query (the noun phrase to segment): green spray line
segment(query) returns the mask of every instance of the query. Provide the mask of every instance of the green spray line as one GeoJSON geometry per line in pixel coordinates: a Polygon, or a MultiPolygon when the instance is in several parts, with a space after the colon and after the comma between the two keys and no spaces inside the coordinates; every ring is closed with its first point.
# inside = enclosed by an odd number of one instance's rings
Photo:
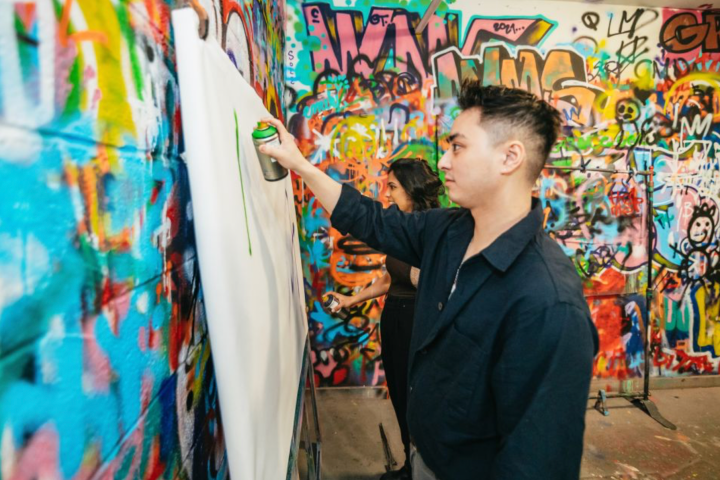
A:
{"type": "Polygon", "coordinates": [[[234,110],[235,129],[236,141],[236,155],[237,161],[241,184],[241,188],[243,200],[243,206],[245,218],[247,235],[249,247],[249,253],[252,257],[252,249],[250,236],[248,219],[246,205],[242,172],[240,161],[240,152],[239,129],[237,115],[236,111],[234,110]]]}

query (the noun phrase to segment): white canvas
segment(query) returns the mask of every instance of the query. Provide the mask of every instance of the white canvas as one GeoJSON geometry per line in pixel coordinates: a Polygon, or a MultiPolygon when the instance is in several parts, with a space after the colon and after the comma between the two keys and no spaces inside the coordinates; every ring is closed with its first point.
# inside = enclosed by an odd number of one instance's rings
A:
{"type": "Polygon", "coordinates": [[[264,180],[251,137],[252,130],[259,119],[269,115],[258,96],[237,71],[215,40],[201,40],[197,35],[198,18],[191,9],[173,11],[173,21],[181,98],[182,118],[200,268],[231,476],[235,480],[286,479],[307,326],[296,221],[290,177],[273,183],[264,180]]]}

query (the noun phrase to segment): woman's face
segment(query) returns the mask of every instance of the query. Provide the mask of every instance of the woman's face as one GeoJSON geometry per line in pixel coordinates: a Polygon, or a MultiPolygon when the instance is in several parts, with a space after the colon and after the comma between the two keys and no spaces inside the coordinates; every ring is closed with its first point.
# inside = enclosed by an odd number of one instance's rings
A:
{"type": "Polygon", "coordinates": [[[390,172],[388,178],[388,187],[386,193],[386,198],[390,204],[396,204],[401,211],[406,212],[411,212],[413,209],[412,201],[395,176],[394,172],[390,172]]]}

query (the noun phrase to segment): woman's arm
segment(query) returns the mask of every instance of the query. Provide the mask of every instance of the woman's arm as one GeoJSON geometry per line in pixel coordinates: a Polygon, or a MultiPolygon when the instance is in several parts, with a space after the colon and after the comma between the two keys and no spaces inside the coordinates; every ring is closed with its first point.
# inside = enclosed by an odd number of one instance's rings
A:
{"type": "Polygon", "coordinates": [[[353,305],[355,305],[380,296],[384,295],[388,292],[391,282],[390,275],[387,272],[368,287],[359,292],[353,297],[354,301],[353,305]]]}
{"type": "Polygon", "coordinates": [[[333,314],[343,308],[348,308],[364,302],[373,298],[381,296],[387,293],[389,289],[391,281],[389,274],[386,273],[369,286],[352,296],[343,295],[336,292],[329,292],[328,295],[331,295],[338,299],[338,303],[332,310],[333,314]]]}

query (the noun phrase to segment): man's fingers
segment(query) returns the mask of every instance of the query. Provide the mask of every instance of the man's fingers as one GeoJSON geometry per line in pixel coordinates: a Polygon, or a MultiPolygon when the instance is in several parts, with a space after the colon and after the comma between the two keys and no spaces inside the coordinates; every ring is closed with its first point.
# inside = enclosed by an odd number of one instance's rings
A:
{"type": "Polygon", "coordinates": [[[276,127],[282,127],[284,130],[284,126],[280,120],[273,117],[266,117],[261,119],[261,121],[265,123],[269,123],[276,127]]]}
{"type": "Polygon", "coordinates": [[[295,139],[293,135],[288,131],[282,122],[278,119],[272,117],[268,117],[261,120],[262,121],[270,124],[277,128],[281,142],[290,141],[294,141],[295,139]]]}
{"type": "Polygon", "coordinates": [[[282,121],[273,117],[267,117],[260,120],[263,122],[268,123],[276,127],[281,137],[289,133],[282,122],[282,121]]]}
{"type": "Polygon", "coordinates": [[[280,147],[264,144],[259,146],[259,150],[263,153],[272,157],[276,158],[281,151],[280,147]]]}

